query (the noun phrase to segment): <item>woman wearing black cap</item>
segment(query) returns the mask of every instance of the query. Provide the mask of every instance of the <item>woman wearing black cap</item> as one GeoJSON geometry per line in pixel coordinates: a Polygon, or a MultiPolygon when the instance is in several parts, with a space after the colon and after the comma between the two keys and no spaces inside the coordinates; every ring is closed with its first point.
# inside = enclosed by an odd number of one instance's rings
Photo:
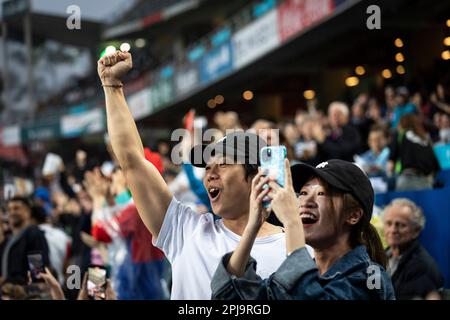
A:
{"type": "Polygon", "coordinates": [[[270,191],[266,191],[263,186],[268,180],[260,173],[255,177],[253,187],[253,198],[260,203],[267,192],[271,202],[271,208],[285,227],[288,256],[278,270],[267,279],[263,280],[255,274],[256,262],[249,255],[255,233],[268,213],[262,210],[252,210],[247,229],[235,251],[224,256],[213,278],[212,285],[213,298],[220,299],[395,299],[392,284],[384,268],[386,260],[380,239],[374,228],[370,223],[374,197],[374,193],[368,178],[355,164],[340,160],[330,160],[315,167],[304,164],[298,164],[289,169],[289,161],[285,160],[286,186],[282,188],[273,181],[269,181],[270,191]],[[314,248],[316,258],[312,259],[305,248],[305,242],[314,248]],[[299,193],[298,199],[295,192],[299,193]]]}

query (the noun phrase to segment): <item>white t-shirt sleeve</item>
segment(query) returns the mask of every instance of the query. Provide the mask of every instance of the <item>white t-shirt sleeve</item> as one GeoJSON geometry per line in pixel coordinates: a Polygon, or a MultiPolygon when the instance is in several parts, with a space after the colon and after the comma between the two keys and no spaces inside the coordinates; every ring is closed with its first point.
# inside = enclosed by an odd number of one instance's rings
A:
{"type": "Polygon", "coordinates": [[[192,209],[178,201],[174,196],[168,208],[160,231],[158,237],[153,239],[153,244],[164,252],[169,261],[172,263],[177,256],[181,251],[186,240],[199,228],[203,219],[206,223],[210,215],[211,214],[200,214],[192,210],[192,209]]]}

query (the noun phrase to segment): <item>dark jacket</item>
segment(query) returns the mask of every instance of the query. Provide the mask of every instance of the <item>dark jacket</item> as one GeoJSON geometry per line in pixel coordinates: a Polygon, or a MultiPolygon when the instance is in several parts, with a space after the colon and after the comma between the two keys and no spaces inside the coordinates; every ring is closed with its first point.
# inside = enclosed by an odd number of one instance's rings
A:
{"type": "Polygon", "coordinates": [[[17,284],[27,284],[27,273],[29,269],[28,264],[27,253],[34,251],[41,251],[45,265],[50,267],[49,260],[49,252],[48,245],[43,232],[38,227],[31,225],[26,228],[18,239],[11,247],[7,259],[7,275],[3,274],[2,266],[3,256],[8,253],[6,251],[8,241],[11,239],[11,236],[5,240],[1,247],[0,258],[0,272],[2,277],[6,278],[6,281],[17,284]]]}
{"type": "MultiPolygon", "coordinates": [[[[420,243],[417,239],[410,243],[408,247],[403,253],[396,270],[392,276],[392,280],[397,298],[403,300],[411,299],[419,297],[423,298],[432,291],[440,289],[443,285],[443,277],[435,261],[420,243]]],[[[389,247],[387,251],[389,256],[390,251],[389,247]]]]}
{"type": "Polygon", "coordinates": [[[359,153],[362,143],[360,135],[357,129],[348,123],[339,130],[332,131],[322,144],[318,144],[318,152],[323,158],[328,159],[340,159],[353,162],[353,156],[359,153]]]}
{"type": "Polygon", "coordinates": [[[302,300],[380,300],[395,299],[392,285],[389,277],[382,267],[371,261],[364,246],[358,246],[335,262],[326,273],[320,275],[314,260],[310,256],[306,248],[299,249],[290,254],[276,272],[267,279],[263,280],[256,274],[256,261],[251,258],[246,267],[244,278],[238,278],[229,274],[226,268],[231,253],[225,255],[214,275],[211,286],[213,299],[238,300],[268,299],[285,300],[297,299],[302,300]]]}

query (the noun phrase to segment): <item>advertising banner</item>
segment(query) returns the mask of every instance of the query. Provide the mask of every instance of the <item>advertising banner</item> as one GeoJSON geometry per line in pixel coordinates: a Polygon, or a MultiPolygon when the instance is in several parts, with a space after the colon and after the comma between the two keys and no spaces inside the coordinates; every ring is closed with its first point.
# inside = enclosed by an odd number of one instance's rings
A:
{"type": "Polygon", "coordinates": [[[296,35],[301,31],[305,29],[312,24],[331,14],[334,8],[333,0],[316,0],[312,1],[304,0],[287,0],[278,7],[278,25],[281,41],[284,42],[296,35]]]}
{"type": "Polygon", "coordinates": [[[105,124],[104,109],[97,108],[86,112],[76,114],[66,115],[61,118],[61,132],[64,137],[76,137],[81,136],[85,134],[97,133],[105,130],[105,124]]]}
{"type": "Polygon", "coordinates": [[[233,61],[235,68],[240,68],[256,60],[270,51],[279,46],[280,42],[277,19],[278,21],[277,11],[273,10],[261,18],[255,21],[246,27],[239,31],[232,37],[233,61]]]}
{"type": "Polygon", "coordinates": [[[205,54],[204,56],[200,61],[200,78],[202,83],[208,83],[218,79],[223,76],[229,73],[233,70],[233,66],[231,44],[229,41],[227,43],[223,44],[217,48],[215,48],[205,54]]]}

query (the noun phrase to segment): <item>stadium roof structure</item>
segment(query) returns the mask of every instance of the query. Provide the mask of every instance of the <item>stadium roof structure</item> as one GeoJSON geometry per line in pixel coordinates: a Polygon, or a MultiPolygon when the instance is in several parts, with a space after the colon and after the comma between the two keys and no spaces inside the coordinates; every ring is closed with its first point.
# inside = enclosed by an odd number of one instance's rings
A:
{"type": "Polygon", "coordinates": [[[107,39],[118,37],[126,36],[132,33],[141,31],[144,29],[159,23],[167,21],[179,15],[198,8],[203,3],[207,0],[156,0],[152,1],[138,0],[130,9],[123,13],[120,18],[107,24],[102,34],[102,38],[107,39]]]}
{"type": "MultiPolygon", "coordinates": [[[[108,4],[106,7],[104,1],[79,0],[30,0],[30,8],[32,29],[33,43],[38,44],[46,39],[51,39],[66,44],[83,47],[94,47],[98,45],[101,35],[102,25],[110,20],[117,19],[118,15],[137,1],[123,0],[108,0],[108,4]],[[69,7],[74,5],[80,8],[81,20],[81,30],[72,30],[68,29],[66,23],[68,18],[71,14],[69,7]]],[[[8,37],[22,41],[24,30],[23,18],[25,12],[18,12],[12,16],[5,18],[2,8],[6,1],[0,1],[0,12],[1,20],[7,21],[8,31],[8,37]]],[[[23,6],[27,6],[27,0],[10,0],[13,6],[19,8],[23,6]]]]}
{"type": "Polygon", "coordinates": [[[321,22],[309,28],[257,59],[241,68],[235,69],[218,80],[191,92],[180,99],[174,101],[151,116],[142,121],[149,125],[157,125],[161,123],[170,123],[174,110],[182,114],[195,107],[199,110],[207,111],[206,101],[220,93],[227,97],[234,95],[241,99],[242,89],[250,86],[257,87],[272,88],[274,92],[282,92],[284,84],[279,81],[284,77],[297,78],[302,75],[313,75],[332,66],[356,65],[361,61],[368,63],[379,63],[380,57],[384,55],[381,45],[386,43],[387,38],[393,41],[399,34],[406,35],[413,34],[420,30],[431,30],[442,25],[442,21],[446,21],[450,12],[450,1],[440,1],[432,2],[424,0],[409,1],[405,0],[380,0],[376,2],[382,9],[382,30],[368,30],[366,22],[369,15],[366,11],[371,2],[367,0],[345,0],[343,5],[321,22]]]}

